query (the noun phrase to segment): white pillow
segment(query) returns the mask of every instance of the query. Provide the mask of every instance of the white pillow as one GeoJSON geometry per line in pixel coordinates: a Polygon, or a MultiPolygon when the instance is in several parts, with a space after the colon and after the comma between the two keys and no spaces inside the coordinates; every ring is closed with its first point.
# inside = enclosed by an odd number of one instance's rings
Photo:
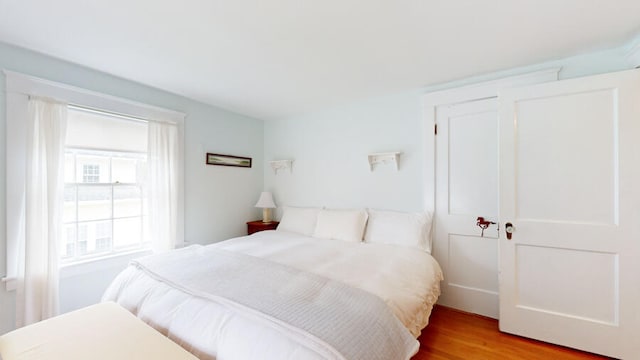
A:
{"type": "Polygon", "coordinates": [[[431,225],[432,217],[430,213],[410,213],[402,212],[374,210],[368,209],[369,218],[364,240],[368,243],[390,244],[395,245],[415,247],[431,253],[431,225]]]}
{"type": "Polygon", "coordinates": [[[340,240],[355,242],[362,242],[364,231],[368,216],[367,211],[363,210],[321,210],[318,215],[318,220],[313,237],[340,240]]]}
{"type": "Polygon", "coordinates": [[[293,232],[308,236],[312,236],[316,227],[317,219],[320,208],[306,208],[285,206],[283,209],[283,215],[278,225],[277,230],[293,232]]]}

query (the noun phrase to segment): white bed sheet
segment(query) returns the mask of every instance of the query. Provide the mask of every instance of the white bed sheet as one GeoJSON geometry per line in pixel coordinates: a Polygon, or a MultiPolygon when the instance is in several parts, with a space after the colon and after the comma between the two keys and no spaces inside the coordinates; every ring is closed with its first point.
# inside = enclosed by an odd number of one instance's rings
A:
{"type": "Polygon", "coordinates": [[[273,230],[255,233],[249,236],[240,237],[210,245],[224,249],[259,257],[327,277],[367,291],[383,299],[409,331],[417,338],[427,324],[432,308],[440,294],[440,282],[443,278],[442,271],[436,260],[429,254],[416,248],[381,244],[358,243],[335,240],[320,239],[289,232],[273,230]]]}

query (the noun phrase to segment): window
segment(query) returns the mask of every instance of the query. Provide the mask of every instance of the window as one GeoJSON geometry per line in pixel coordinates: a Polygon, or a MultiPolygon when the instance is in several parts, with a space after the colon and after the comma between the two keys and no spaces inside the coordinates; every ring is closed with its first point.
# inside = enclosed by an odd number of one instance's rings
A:
{"type": "Polygon", "coordinates": [[[63,242],[61,256],[63,263],[67,263],[141,249],[149,247],[146,225],[147,217],[144,181],[147,155],[146,150],[147,124],[138,120],[94,111],[88,111],[70,107],[68,113],[67,137],[65,147],[65,177],[63,242]]]}
{"type": "Polygon", "coordinates": [[[164,237],[153,235],[154,244],[182,244],[184,227],[182,162],[185,114],[121,98],[5,70],[6,120],[6,267],[4,282],[8,291],[15,290],[24,277],[25,245],[35,245],[27,235],[25,218],[32,215],[26,213],[24,199],[38,179],[28,178],[26,148],[32,145],[25,126],[31,119],[28,109],[34,98],[56,99],[56,103],[77,104],[68,106],[65,142],[67,153],[64,161],[68,169],[65,174],[66,189],[63,195],[64,206],[74,209],[64,211],[62,223],[58,224],[61,235],[58,249],[62,265],[77,264],[74,269],[93,269],[92,260],[120,253],[129,253],[148,247],[149,231],[149,217],[156,218],[167,209],[175,218],[175,222],[166,222],[154,227],[153,232],[166,235],[173,241],[155,241],[164,237]],[[148,164],[153,167],[170,158],[173,162],[168,173],[160,176],[172,176],[171,180],[157,184],[172,184],[166,196],[153,196],[151,200],[161,205],[150,208],[147,194],[160,194],[166,189],[145,188],[145,157],[147,149],[147,138],[157,133],[159,129],[171,129],[171,152],[163,152],[164,143],[152,145],[151,150],[164,155],[148,164]],[[86,212],[82,207],[92,202],[101,213],[86,212]],[[133,213],[132,203],[140,205],[142,213],[133,213]],[[164,230],[174,223],[172,231],[164,230]],[[103,110],[93,111],[95,107],[103,110]]]}
{"type": "Polygon", "coordinates": [[[91,164],[84,164],[83,167],[83,182],[86,183],[95,183],[99,182],[99,178],[100,174],[99,169],[99,165],[91,164]]]}

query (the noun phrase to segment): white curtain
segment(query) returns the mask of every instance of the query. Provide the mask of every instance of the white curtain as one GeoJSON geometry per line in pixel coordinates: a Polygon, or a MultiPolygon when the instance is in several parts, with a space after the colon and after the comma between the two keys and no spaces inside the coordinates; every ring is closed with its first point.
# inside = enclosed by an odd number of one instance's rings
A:
{"type": "Polygon", "coordinates": [[[64,179],[64,149],[67,115],[67,105],[46,99],[30,98],[27,123],[26,156],[25,212],[25,240],[19,246],[16,307],[17,311],[16,320],[17,326],[24,326],[57,315],[58,311],[58,280],[59,276],[58,260],[59,256],[58,247],[62,233],[62,222],[64,179]]]}
{"type": "Polygon", "coordinates": [[[148,166],[149,170],[147,178],[148,186],[150,239],[152,243],[152,247],[155,252],[160,252],[172,249],[176,246],[178,203],[179,139],[177,125],[172,123],[150,121],[148,129],[148,166]]]}

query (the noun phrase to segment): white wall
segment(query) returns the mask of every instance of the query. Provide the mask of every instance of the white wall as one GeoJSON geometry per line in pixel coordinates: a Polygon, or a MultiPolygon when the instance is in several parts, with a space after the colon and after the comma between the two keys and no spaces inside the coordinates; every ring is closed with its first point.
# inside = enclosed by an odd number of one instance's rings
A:
{"type": "Polygon", "coordinates": [[[294,159],[292,173],[280,170],[276,176],[270,168],[265,168],[265,188],[273,190],[277,205],[349,207],[371,207],[416,210],[422,209],[421,165],[423,161],[421,107],[419,100],[419,91],[366,101],[336,110],[332,110],[299,118],[265,123],[265,160],[294,159]],[[378,165],[371,173],[367,159],[368,153],[402,151],[398,172],[393,165],[378,165]]]}
{"type": "MultiPolygon", "coordinates": [[[[246,233],[246,221],[260,218],[260,210],[253,207],[263,187],[263,122],[135,83],[19,48],[0,43],[0,68],[22,73],[111,95],[186,113],[185,128],[185,240],[194,243],[210,243],[246,233]],[[255,165],[251,169],[210,166],[205,166],[205,151],[252,157],[255,165]]],[[[66,269],[62,271],[61,290],[61,310],[70,310],[98,301],[104,290],[115,274],[126,265],[126,258],[116,262],[100,263],[88,272],[66,269]]],[[[5,173],[6,103],[4,75],[0,75],[1,90],[0,95],[0,237],[0,277],[5,277],[6,259],[5,173]]],[[[14,327],[15,300],[14,293],[8,293],[0,285],[0,335],[14,327]]]]}
{"type": "Polygon", "coordinates": [[[425,138],[432,135],[431,124],[425,124],[421,110],[422,95],[427,92],[471,84],[552,67],[563,66],[559,78],[568,78],[627,69],[631,66],[624,60],[630,46],[620,48],[474,77],[427,88],[411,90],[393,95],[367,99],[360,102],[303,116],[265,123],[265,161],[284,159],[294,159],[292,174],[282,170],[275,176],[270,168],[265,168],[265,189],[272,190],[277,204],[306,206],[351,207],[370,207],[409,211],[416,211],[433,208],[431,203],[425,204],[425,192],[434,190],[425,188],[424,181],[427,177],[433,178],[433,160],[424,157],[425,138]],[[367,153],[402,150],[400,169],[397,173],[391,166],[382,166],[372,172],[368,170],[367,153]]]}

